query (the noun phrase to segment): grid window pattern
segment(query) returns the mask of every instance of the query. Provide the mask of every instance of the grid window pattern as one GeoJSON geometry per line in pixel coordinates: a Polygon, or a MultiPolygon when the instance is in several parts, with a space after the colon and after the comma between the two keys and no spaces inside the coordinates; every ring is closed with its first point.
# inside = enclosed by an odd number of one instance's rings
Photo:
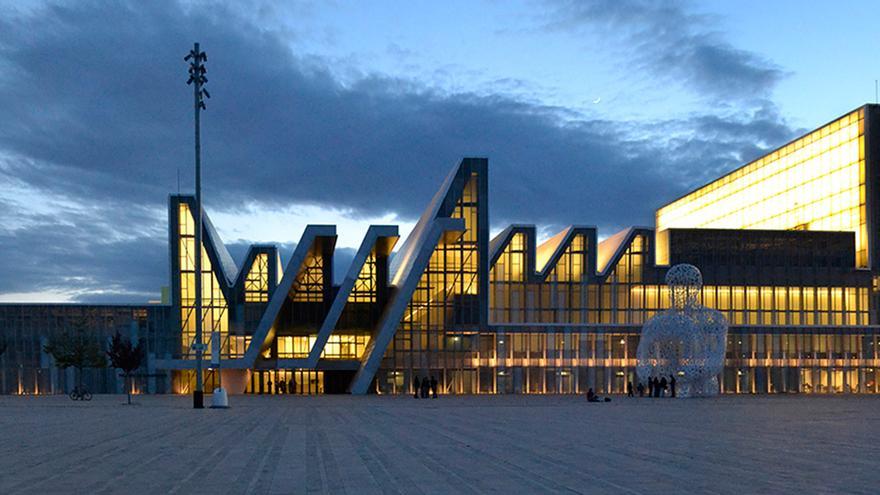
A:
{"type": "Polygon", "coordinates": [[[291,296],[294,302],[322,302],[324,298],[324,261],[317,246],[313,246],[309,251],[303,263],[303,265],[291,289],[291,296]]]}
{"type": "Polygon", "coordinates": [[[522,322],[522,312],[517,310],[522,308],[525,291],[525,263],[526,259],[525,246],[525,233],[515,233],[490,269],[490,321],[522,322]]]}
{"type": "MultiPolygon", "coordinates": [[[[672,228],[698,228],[848,231],[856,232],[856,262],[858,267],[867,267],[867,229],[866,225],[864,109],[851,113],[659,209],[656,215],[657,231],[672,228]]],[[[661,248],[658,252],[658,262],[667,263],[665,254],[661,248]]]]}
{"type": "MultiPolygon", "coordinates": [[[[636,330],[629,332],[517,332],[498,325],[497,332],[479,334],[479,344],[473,349],[471,362],[462,369],[433,369],[441,393],[534,394],[584,393],[590,388],[599,393],[625,393],[628,381],[639,384],[635,369],[639,336],[636,330]]],[[[722,375],[721,392],[726,393],[765,393],[790,392],[813,393],[880,393],[880,367],[876,367],[880,346],[880,333],[830,334],[827,327],[795,332],[729,334],[725,369],[722,375]]],[[[379,371],[378,379],[393,393],[412,393],[413,376],[425,376],[418,370],[386,370],[379,371]]]]}
{"type": "MultiPolygon", "coordinates": [[[[490,316],[493,323],[643,324],[657,313],[669,307],[669,293],[666,285],[644,283],[644,271],[649,253],[647,238],[640,234],[635,236],[605,281],[597,284],[576,283],[558,280],[551,276],[543,283],[516,282],[494,278],[502,267],[495,263],[490,281],[490,316]]],[[[703,286],[701,294],[701,304],[721,311],[733,325],[848,326],[868,325],[869,319],[868,287],[722,286],[703,286]]],[[[506,260],[509,245],[498,261],[506,260]]],[[[572,247],[581,245],[573,242],[572,247]]]]}
{"type": "Polygon", "coordinates": [[[558,260],[548,277],[548,281],[555,282],[581,282],[584,278],[584,269],[586,258],[585,240],[583,235],[578,234],[574,236],[568,246],[558,260]]]}
{"type": "Polygon", "coordinates": [[[393,360],[393,368],[424,369],[431,367],[461,368],[470,357],[479,323],[478,276],[478,185],[479,177],[474,173],[468,179],[450,217],[464,219],[466,231],[458,239],[449,241],[442,239],[436,245],[426,269],[422,275],[404,314],[394,338],[386,352],[385,357],[393,360]]]}
{"type": "MultiPolygon", "coordinates": [[[[527,282],[521,277],[519,281],[499,278],[498,262],[490,271],[490,318],[493,323],[565,323],[578,324],[588,322],[588,293],[591,287],[595,293],[596,285],[588,285],[587,266],[588,255],[587,240],[583,234],[575,234],[543,282],[527,282]]],[[[507,260],[505,256],[520,248],[511,241],[498,261],[507,260]]]]}
{"type": "Polygon", "coordinates": [[[376,302],[377,276],[376,254],[374,248],[367,257],[361,269],[350,294],[349,293],[348,302],[353,302],[372,303],[376,302]]]}
{"type": "Polygon", "coordinates": [[[268,264],[268,253],[258,253],[255,257],[250,269],[246,276],[244,288],[245,292],[245,302],[268,302],[269,277],[268,264]]]}
{"type": "MultiPolygon", "coordinates": [[[[181,315],[181,351],[184,356],[194,355],[191,347],[196,338],[195,296],[195,252],[195,225],[194,218],[187,204],[182,202],[179,206],[178,236],[179,242],[179,264],[181,315]]],[[[220,339],[220,353],[229,358],[228,325],[228,308],[226,299],[203,244],[200,251],[202,268],[202,341],[207,346],[203,356],[210,360],[213,347],[212,339],[214,332],[218,332],[220,339]]]]}
{"type": "MultiPolygon", "coordinates": [[[[321,359],[361,359],[370,339],[370,335],[340,334],[332,334],[328,339],[321,354],[321,359]]],[[[302,359],[307,358],[317,339],[316,335],[308,336],[277,336],[277,357],[302,359]]]]}
{"type": "MultiPolygon", "coordinates": [[[[171,308],[163,305],[135,306],[109,305],[104,306],[69,304],[0,304],[0,339],[5,341],[6,347],[0,358],[0,394],[61,394],[69,392],[77,384],[76,375],[59,368],[44,350],[45,344],[68,332],[83,330],[93,343],[105,349],[115,333],[141,341],[148,354],[165,355],[178,352],[180,346],[179,335],[168,328],[171,308]]],[[[84,388],[94,393],[116,393],[123,380],[116,369],[108,368],[83,368],[82,377],[84,388]]],[[[136,392],[146,391],[148,378],[136,375],[133,387],[136,392]]],[[[164,383],[154,383],[156,393],[169,392],[164,383]]]]}

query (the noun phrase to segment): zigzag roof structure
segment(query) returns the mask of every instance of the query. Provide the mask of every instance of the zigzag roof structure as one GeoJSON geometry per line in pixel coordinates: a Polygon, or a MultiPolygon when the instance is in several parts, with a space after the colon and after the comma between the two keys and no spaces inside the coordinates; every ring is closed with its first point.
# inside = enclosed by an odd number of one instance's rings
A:
{"type": "MultiPolygon", "coordinates": [[[[637,352],[642,326],[670,303],[664,279],[670,265],[688,263],[702,270],[702,304],[719,310],[731,323],[726,369],[718,378],[721,392],[880,391],[876,349],[880,348],[880,315],[876,297],[880,236],[873,214],[880,200],[875,178],[880,177],[880,106],[867,104],[656,210],[656,229],[632,226],[601,240],[595,226],[572,224],[540,243],[535,225],[513,224],[489,239],[488,160],[467,157],[451,169],[397,253],[398,228],[371,225],[340,282],[333,277],[337,232],[333,225],[308,225],[284,268],[275,245],[252,244],[242,264],[236,266],[206,213],[202,212],[202,246],[196,246],[193,197],[176,195],[169,198],[170,304],[135,308],[87,308],[89,314],[102,315],[93,330],[128,328],[132,339],[146,335],[148,359],[145,390],[186,393],[194,387],[196,320],[202,320],[206,391],[223,384],[231,393],[422,393],[426,384],[440,393],[625,393],[628,381],[637,381],[637,352]],[[202,314],[196,319],[195,258],[201,256],[202,314]],[[798,355],[789,354],[800,338],[813,347],[798,355]]],[[[0,306],[15,328],[29,328],[42,338],[50,335],[62,307],[0,306]]],[[[36,379],[52,375],[20,361],[12,367],[5,370],[35,383],[19,385],[21,390],[37,390],[36,379]]],[[[69,317],[79,317],[83,308],[70,306],[69,317]]]]}
{"type": "MultiPolygon", "coordinates": [[[[381,244],[384,254],[390,261],[387,279],[377,282],[390,288],[389,295],[363,355],[357,362],[336,363],[336,367],[357,370],[349,388],[352,393],[366,393],[420,281],[437,246],[457,242],[467,229],[466,221],[453,215],[471,177],[485,178],[487,167],[486,159],[465,159],[450,171],[398,252],[391,257],[391,250],[399,238],[397,226],[370,226],[340,285],[329,291],[332,295],[314,330],[314,337],[306,356],[274,359],[271,365],[285,368],[312,369],[318,366],[327,343],[348,303],[356,281],[369,255],[381,244]]],[[[242,266],[236,266],[207,214],[203,209],[203,230],[204,248],[214,274],[222,283],[222,291],[227,301],[234,301],[236,293],[241,291],[250,266],[258,254],[265,253],[277,267],[269,270],[272,280],[267,301],[258,322],[248,336],[249,340],[243,354],[222,359],[222,369],[251,369],[258,365],[264,352],[272,346],[279,316],[298,291],[297,280],[304,272],[307,259],[320,243],[327,244],[331,252],[335,247],[336,227],[331,225],[307,225],[285,268],[281,271],[279,254],[275,245],[259,244],[250,246],[242,266]]],[[[582,235],[587,244],[586,274],[590,280],[602,280],[637,232],[652,234],[642,229],[629,229],[598,244],[595,226],[570,225],[538,246],[535,225],[513,224],[489,241],[483,242],[487,269],[494,264],[515,234],[522,233],[527,240],[527,276],[529,281],[539,283],[546,280],[558,261],[577,235],[582,235]],[[602,247],[614,245],[610,252],[602,247]]],[[[158,359],[158,368],[191,369],[196,365],[190,355],[174,359],[158,359]]],[[[191,196],[172,196],[170,217],[173,227],[178,226],[177,209],[185,203],[192,212],[194,200],[191,196]]],[[[488,283],[487,276],[481,276],[484,292],[488,283]]],[[[231,317],[236,319],[240,310],[230,309],[231,317]]],[[[488,324],[487,316],[481,315],[482,325],[488,324]]],[[[488,231],[485,219],[479,228],[488,231]]],[[[241,325],[231,325],[237,331],[241,325]]],[[[172,247],[178,244],[172,238],[172,247]]]]}
{"type": "MultiPolygon", "coordinates": [[[[731,307],[730,318],[753,325],[770,321],[845,321],[868,325],[867,292],[872,284],[871,272],[852,268],[864,264],[864,244],[850,232],[736,230],[688,228],[690,210],[684,205],[663,208],[661,235],[646,227],[629,227],[600,241],[595,225],[570,225],[539,244],[535,225],[514,223],[489,239],[487,158],[465,158],[451,169],[396,254],[392,252],[400,237],[396,226],[370,226],[340,284],[333,285],[333,256],[337,237],[335,225],[308,225],[283,271],[276,246],[252,245],[241,268],[235,265],[207,215],[203,213],[203,248],[214,278],[202,278],[209,289],[204,300],[207,339],[216,345],[222,370],[241,370],[251,377],[250,390],[272,393],[272,382],[290,380],[291,387],[324,380],[328,391],[355,393],[412,391],[416,379],[438,374],[443,387],[465,393],[504,388],[542,390],[600,361],[588,353],[633,342],[645,321],[665,306],[663,279],[670,263],[691,263],[707,267],[703,277],[713,292],[708,297],[731,307]],[[815,287],[838,287],[826,297],[840,299],[829,308],[850,307],[846,314],[786,316],[787,307],[767,313],[771,301],[790,301],[798,309],[825,295],[815,287]],[[583,351],[579,362],[570,357],[580,345],[583,351]]],[[[191,252],[191,196],[172,196],[169,208],[174,326],[180,329],[180,351],[156,360],[157,369],[187,370],[195,367],[189,347],[194,338],[191,252]]],[[[836,129],[853,143],[862,111],[844,117],[836,129]]],[[[601,364],[605,371],[626,361],[634,350],[617,350],[601,364]]],[[[682,198],[708,207],[700,196],[682,198]]]]}

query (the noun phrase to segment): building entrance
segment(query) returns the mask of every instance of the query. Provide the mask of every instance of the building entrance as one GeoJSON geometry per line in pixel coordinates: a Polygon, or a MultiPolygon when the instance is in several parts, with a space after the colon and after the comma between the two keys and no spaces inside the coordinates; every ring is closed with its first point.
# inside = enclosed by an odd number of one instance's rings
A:
{"type": "Polygon", "coordinates": [[[269,394],[324,395],[324,372],[311,370],[295,369],[293,370],[256,370],[252,373],[251,380],[246,390],[248,394],[269,394]]]}

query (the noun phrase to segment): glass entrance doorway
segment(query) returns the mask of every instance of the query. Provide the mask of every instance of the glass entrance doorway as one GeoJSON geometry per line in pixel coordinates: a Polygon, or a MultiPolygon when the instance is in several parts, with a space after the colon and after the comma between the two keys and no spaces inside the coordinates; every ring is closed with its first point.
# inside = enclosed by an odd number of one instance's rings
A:
{"type": "Polygon", "coordinates": [[[311,370],[296,369],[292,370],[255,370],[252,374],[246,392],[252,394],[265,394],[269,395],[278,394],[317,395],[324,394],[324,372],[311,370]]]}

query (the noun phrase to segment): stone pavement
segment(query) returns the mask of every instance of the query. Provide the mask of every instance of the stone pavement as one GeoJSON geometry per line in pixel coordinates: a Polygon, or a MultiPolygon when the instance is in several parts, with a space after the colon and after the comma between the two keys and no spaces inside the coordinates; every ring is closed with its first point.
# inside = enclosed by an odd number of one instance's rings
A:
{"type": "Polygon", "coordinates": [[[580,396],[479,396],[416,400],[404,397],[358,397],[232,396],[230,410],[192,410],[189,396],[139,396],[135,406],[123,406],[124,396],[99,396],[89,403],[72,402],[65,397],[1,397],[0,402],[0,493],[147,493],[339,493],[360,494],[383,493],[731,493],[880,493],[880,396],[745,396],[690,400],[616,398],[610,403],[589,404],[580,396]]]}

